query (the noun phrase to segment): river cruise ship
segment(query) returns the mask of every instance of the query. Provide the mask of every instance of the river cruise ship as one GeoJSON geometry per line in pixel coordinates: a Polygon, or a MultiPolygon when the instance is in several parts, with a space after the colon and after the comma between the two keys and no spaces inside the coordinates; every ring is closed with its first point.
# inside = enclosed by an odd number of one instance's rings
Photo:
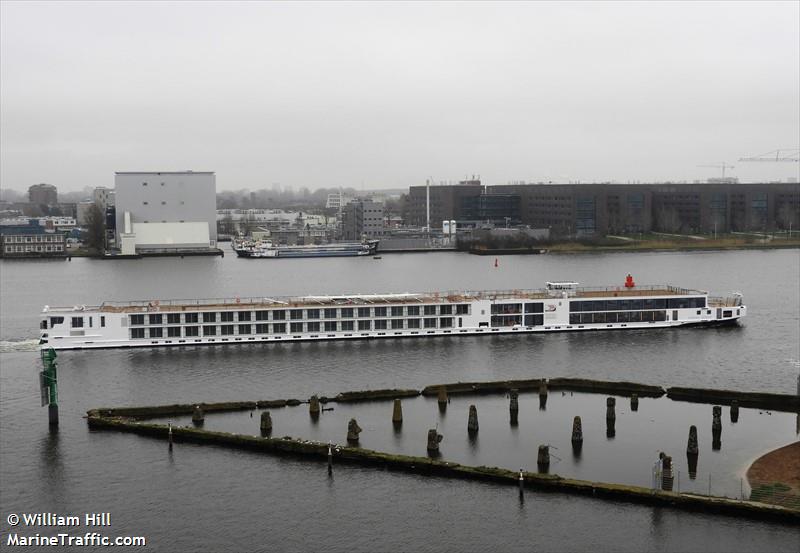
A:
{"type": "Polygon", "coordinates": [[[332,242],[327,244],[313,245],[276,245],[269,241],[259,241],[237,240],[232,241],[232,248],[239,257],[269,259],[311,257],[351,257],[375,255],[379,243],[378,239],[361,242],[332,242]]]}
{"type": "Polygon", "coordinates": [[[147,347],[354,339],[367,339],[513,333],[520,334],[563,331],[624,330],[687,326],[735,324],[747,313],[740,293],[727,298],[711,297],[707,292],[668,285],[635,285],[630,275],[624,285],[617,287],[580,287],[576,282],[547,282],[545,288],[533,290],[496,290],[423,293],[366,294],[316,296],[105,302],[99,306],[45,307],[41,314],[41,347],[60,350],[129,347],[147,347]]]}

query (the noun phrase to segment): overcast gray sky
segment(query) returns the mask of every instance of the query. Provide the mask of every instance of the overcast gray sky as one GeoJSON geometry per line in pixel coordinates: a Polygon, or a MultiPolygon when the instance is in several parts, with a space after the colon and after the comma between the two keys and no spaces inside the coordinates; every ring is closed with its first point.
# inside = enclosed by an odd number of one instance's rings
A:
{"type": "Polygon", "coordinates": [[[798,175],[798,164],[738,163],[738,158],[780,148],[797,148],[800,141],[800,2],[545,3],[406,3],[22,2],[2,2],[0,10],[0,177],[3,187],[19,189],[44,181],[66,190],[112,184],[114,170],[216,170],[218,190],[281,186],[391,188],[480,174],[490,184],[518,181],[694,180],[719,175],[719,170],[696,165],[729,162],[742,180],[783,179],[798,175]]]}

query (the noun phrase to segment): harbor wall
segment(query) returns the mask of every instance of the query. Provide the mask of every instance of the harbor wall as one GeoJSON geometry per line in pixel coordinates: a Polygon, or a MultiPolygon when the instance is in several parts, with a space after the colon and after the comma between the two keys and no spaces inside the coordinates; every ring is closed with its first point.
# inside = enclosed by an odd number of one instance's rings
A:
{"type": "Polygon", "coordinates": [[[800,395],[753,392],[743,392],[723,390],[676,387],[670,387],[666,391],[668,397],[674,400],[701,403],[712,403],[724,405],[730,405],[732,400],[736,400],[740,406],[789,412],[800,412],[800,395]]]}

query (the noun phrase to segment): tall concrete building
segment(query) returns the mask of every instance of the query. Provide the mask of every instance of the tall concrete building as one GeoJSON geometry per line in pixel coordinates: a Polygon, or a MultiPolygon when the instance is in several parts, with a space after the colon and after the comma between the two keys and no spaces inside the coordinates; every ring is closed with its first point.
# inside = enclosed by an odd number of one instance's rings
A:
{"type": "Polygon", "coordinates": [[[406,199],[406,205],[405,214],[406,224],[414,226],[428,226],[428,213],[430,216],[430,228],[442,228],[442,221],[456,219],[463,219],[461,215],[464,202],[471,202],[484,191],[480,180],[460,181],[457,185],[450,185],[412,186],[406,199]]]}
{"type": "Polygon", "coordinates": [[[58,203],[57,193],[57,189],[55,186],[48,184],[42,183],[30,186],[28,190],[29,202],[33,204],[46,205],[54,205],[58,203]]]}
{"type": "Polygon", "coordinates": [[[215,247],[217,238],[216,219],[216,185],[214,172],[183,171],[179,172],[116,172],[115,177],[115,188],[114,193],[116,228],[119,246],[124,240],[129,243],[127,250],[129,254],[131,240],[135,238],[136,250],[164,250],[197,249],[215,247]]]}
{"type": "Polygon", "coordinates": [[[363,237],[370,238],[377,238],[385,235],[384,216],[384,204],[367,199],[356,199],[345,205],[342,211],[342,232],[344,240],[359,240],[363,237]]]}
{"type": "Polygon", "coordinates": [[[107,207],[115,205],[115,193],[114,189],[103,187],[96,187],[93,191],[92,201],[98,206],[102,212],[106,211],[107,207]]]}

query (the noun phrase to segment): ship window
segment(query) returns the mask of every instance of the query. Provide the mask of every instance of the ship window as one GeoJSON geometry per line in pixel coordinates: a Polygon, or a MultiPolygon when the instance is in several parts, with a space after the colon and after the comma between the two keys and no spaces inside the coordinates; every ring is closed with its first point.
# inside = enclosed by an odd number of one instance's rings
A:
{"type": "Polygon", "coordinates": [[[359,308],[358,309],[358,317],[369,317],[370,315],[370,308],[368,307],[361,307],[359,308]]]}
{"type": "Polygon", "coordinates": [[[330,319],[338,317],[337,316],[337,309],[333,308],[327,308],[325,309],[324,310],[324,316],[326,319],[330,319]]]}
{"type": "Polygon", "coordinates": [[[256,316],[255,314],[256,321],[264,321],[268,320],[269,311],[256,311],[256,316]]]}
{"type": "Polygon", "coordinates": [[[286,331],[286,324],[284,323],[273,324],[273,332],[276,333],[285,333],[286,331]]]}
{"type": "Polygon", "coordinates": [[[436,328],[437,324],[437,319],[435,318],[425,318],[424,321],[424,328],[436,328]]]}
{"type": "Polygon", "coordinates": [[[358,330],[362,331],[363,330],[371,330],[371,321],[369,320],[359,320],[358,323],[358,330]]]}
{"type": "Polygon", "coordinates": [[[385,307],[375,307],[374,310],[374,316],[377,317],[383,317],[387,316],[387,308],[385,307]]]}
{"type": "Polygon", "coordinates": [[[491,316],[491,327],[505,327],[517,325],[522,325],[522,315],[506,315],[504,316],[491,316]]]}
{"type": "Polygon", "coordinates": [[[342,308],[341,311],[341,315],[339,315],[343,318],[352,318],[354,313],[354,312],[353,308],[342,308]]]}
{"type": "Polygon", "coordinates": [[[268,324],[256,324],[256,333],[259,334],[267,334],[268,332],[268,324]]]}
{"type": "Polygon", "coordinates": [[[443,315],[448,315],[452,314],[452,305],[443,305],[441,306],[440,307],[440,314],[443,315]]]}
{"type": "Polygon", "coordinates": [[[302,319],[303,314],[301,309],[292,309],[294,310],[290,310],[290,318],[293,320],[297,320],[302,319]]]}
{"type": "Polygon", "coordinates": [[[220,334],[223,335],[233,335],[234,333],[234,325],[221,325],[220,328],[220,334]]]}
{"type": "Polygon", "coordinates": [[[308,309],[307,312],[307,318],[310,319],[319,319],[320,317],[320,310],[318,309],[308,309]]]}
{"type": "Polygon", "coordinates": [[[725,310],[723,313],[723,317],[732,317],[732,311],[730,310],[725,310]]]}
{"type": "Polygon", "coordinates": [[[163,319],[162,315],[158,314],[152,314],[148,316],[149,321],[149,324],[162,324],[162,319],[163,319]]]}
{"type": "Polygon", "coordinates": [[[407,312],[409,316],[417,316],[421,313],[420,312],[419,306],[408,306],[407,308],[407,312]]]}
{"type": "Polygon", "coordinates": [[[93,327],[93,318],[94,317],[90,316],[88,318],[90,328],[93,327]]]}
{"type": "MultiPolygon", "coordinates": [[[[443,317],[439,319],[440,327],[441,328],[452,328],[453,326],[453,318],[451,317],[443,317]]],[[[441,306],[444,307],[451,307],[449,306],[441,306]]]]}
{"type": "Polygon", "coordinates": [[[303,332],[303,323],[296,323],[292,322],[294,323],[290,323],[290,332],[292,333],[296,333],[303,332]]]}
{"type": "Polygon", "coordinates": [[[163,337],[163,328],[159,327],[154,327],[149,329],[149,337],[152,338],[159,338],[163,337]]]}
{"type": "Polygon", "coordinates": [[[394,329],[402,329],[404,326],[404,321],[401,319],[392,319],[391,322],[391,328],[394,329]]]}
{"type": "Polygon", "coordinates": [[[318,322],[310,322],[308,323],[307,324],[307,332],[319,332],[320,330],[320,323],[318,322]]]}
{"type": "Polygon", "coordinates": [[[130,318],[130,324],[133,325],[143,325],[144,323],[144,315],[138,314],[136,315],[131,315],[130,318]]]}
{"type": "Polygon", "coordinates": [[[394,317],[398,317],[403,316],[403,307],[401,306],[395,306],[391,307],[391,316],[394,317]]]}
{"type": "Polygon", "coordinates": [[[464,315],[469,314],[469,305],[467,304],[460,304],[456,305],[456,314],[459,315],[464,315]]]}
{"type": "Polygon", "coordinates": [[[354,321],[350,320],[351,321],[342,321],[341,324],[341,330],[344,331],[350,331],[354,330],[354,321]]]}
{"type": "Polygon", "coordinates": [[[64,323],[64,317],[51,317],[50,320],[50,324],[51,328],[55,325],[64,323]]]}
{"type": "Polygon", "coordinates": [[[185,323],[198,323],[198,313],[186,313],[184,316],[185,323]]]}
{"type": "Polygon", "coordinates": [[[272,312],[273,320],[285,320],[286,316],[286,314],[285,310],[273,310],[272,312]]]}
{"type": "Polygon", "coordinates": [[[143,328],[132,328],[131,331],[131,338],[135,339],[140,338],[144,338],[145,336],[145,329],[143,328]]]}
{"type": "Polygon", "coordinates": [[[181,335],[181,328],[179,327],[168,327],[167,330],[167,336],[170,337],[180,337],[181,335]]]}
{"type": "Polygon", "coordinates": [[[184,332],[187,337],[195,336],[199,336],[199,327],[195,326],[190,326],[192,327],[185,327],[184,332]]]}
{"type": "MultiPolygon", "coordinates": [[[[543,303],[525,303],[525,313],[543,313],[543,303]]],[[[572,302],[571,306],[577,302],[572,302]]]]}
{"type": "Polygon", "coordinates": [[[407,322],[407,328],[420,328],[420,319],[408,319],[407,322]]]}
{"type": "Polygon", "coordinates": [[[47,320],[45,319],[40,322],[40,329],[44,330],[48,328],[47,320]]]}
{"type": "Polygon", "coordinates": [[[241,324],[239,325],[238,326],[238,334],[243,335],[250,334],[252,333],[251,328],[252,325],[248,324],[241,324]]]}
{"type": "Polygon", "coordinates": [[[424,315],[436,315],[436,306],[434,305],[425,305],[427,306],[423,306],[423,311],[424,315]]]}
{"type": "MultiPolygon", "coordinates": [[[[387,320],[375,320],[374,328],[377,330],[387,329],[388,325],[387,320]]],[[[379,308],[376,308],[376,312],[377,310],[379,308]]]]}
{"type": "Polygon", "coordinates": [[[324,324],[324,330],[327,332],[333,332],[337,331],[337,322],[335,321],[326,321],[324,324]]]}
{"type": "Polygon", "coordinates": [[[84,326],[84,322],[83,317],[72,317],[71,324],[72,328],[80,328],[84,326]]]}
{"type": "Polygon", "coordinates": [[[491,307],[491,314],[516,314],[522,312],[522,304],[516,303],[518,304],[493,304],[491,307]]]}
{"type": "Polygon", "coordinates": [[[233,322],[233,317],[234,313],[232,312],[221,312],[220,315],[220,321],[223,322],[233,322]]]}
{"type": "MultiPolygon", "coordinates": [[[[216,326],[203,326],[203,335],[206,336],[212,336],[216,335],[216,326]]],[[[187,327],[187,336],[189,335],[188,332],[189,329],[187,327]]]]}
{"type": "Polygon", "coordinates": [[[251,319],[251,312],[249,311],[242,311],[238,312],[238,320],[241,321],[250,321],[251,319]]]}
{"type": "Polygon", "coordinates": [[[180,324],[180,314],[167,314],[167,323],[170,324],[180,324]]]}

